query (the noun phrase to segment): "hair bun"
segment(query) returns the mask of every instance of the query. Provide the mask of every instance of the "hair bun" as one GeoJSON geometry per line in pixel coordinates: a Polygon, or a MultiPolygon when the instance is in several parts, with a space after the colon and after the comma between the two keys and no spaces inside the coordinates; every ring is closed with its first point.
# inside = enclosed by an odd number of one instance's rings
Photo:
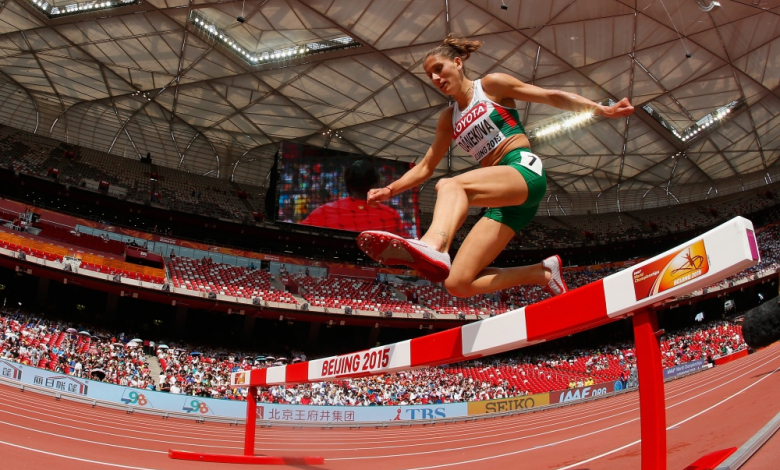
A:
{"type": "Polygon", "coordinates": [[[483,43],[480,41],[471,40],[461,37],[455,37],[451,32],[443,41],[440,47],[445,46],[453,49],[462,60],[467,60],[471,54],[481,48],[483,43]]]}

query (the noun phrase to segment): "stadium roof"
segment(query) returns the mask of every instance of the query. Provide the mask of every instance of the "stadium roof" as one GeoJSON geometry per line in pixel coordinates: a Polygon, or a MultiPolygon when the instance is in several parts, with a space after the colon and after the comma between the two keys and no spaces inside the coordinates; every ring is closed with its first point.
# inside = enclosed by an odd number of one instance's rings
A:
{"type": "MultiPolygon", "coordinates": [[[[204,0],[116,0],[109,2],[62,0],[0,0],[0,122],[66,141],[133,158],[151,152],[157,164],[257,185],[265,183],[278,143],[288,140],[392,159],[419,161],[433,139],[436,121],[449,100],[430,84],[422,69],[423,55],[449,32],[483,41],[485,46],[467,62],[473,76],[502,71],[539,86],[573,91],[597,101],[630,97],[638,111],[627,120],[594,119],[542,136],[542,130],[569,116],[545,105],[518,103],[528,128],[538,130],[533,150],[546,158],[550,197],[545,209],[551,213],[626,210],[701,199],[763,184],[776,177],[780,147],[780,0],[623,0],[503,0],[462,0],[257,0],[212,2],[204,0]]],[[[473,168],[473,162],[456,146],[438,168],[437,177],[473,168]]],[[[422,191],[423,209],[433,207],[433,183],[422,191]]]]}

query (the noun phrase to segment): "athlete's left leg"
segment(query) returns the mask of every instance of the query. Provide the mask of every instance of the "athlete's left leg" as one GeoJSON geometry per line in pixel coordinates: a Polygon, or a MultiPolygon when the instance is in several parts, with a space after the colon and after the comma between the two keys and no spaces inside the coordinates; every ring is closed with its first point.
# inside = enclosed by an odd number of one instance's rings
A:
{"type": "Polygon", "coordinates": [[[474,295],[493,292],[523,284],[547,285],[551,277],[551,271],[540,263],[532,265],[507,268],[492,268],[488,267],[506,246],[515,234],[508,226],[494,220],[482,217],[471,230],[461,246],[453,262],[449,277],[445,280],[444,285],[452,295],[460,297],[469,297],[474,295]]]}

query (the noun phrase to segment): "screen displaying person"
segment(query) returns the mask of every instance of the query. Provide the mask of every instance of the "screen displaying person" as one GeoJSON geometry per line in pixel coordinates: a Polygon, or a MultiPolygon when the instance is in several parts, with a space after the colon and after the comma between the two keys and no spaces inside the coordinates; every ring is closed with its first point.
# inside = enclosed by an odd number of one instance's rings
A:
{"type": "Polygon", "coordinates": [[[347,190],[348,196],[323,205],[311,212],[300,224],[352,231],[378,230],[385,231],[402,236],[409,236],[405,228],[398,211],[382,203],[367,203],[368,191],[377,186],[380,180],[380,175],[369,159],[359,159],[352,162],[346,169],[344,173],[344,180],[347,190]]]}

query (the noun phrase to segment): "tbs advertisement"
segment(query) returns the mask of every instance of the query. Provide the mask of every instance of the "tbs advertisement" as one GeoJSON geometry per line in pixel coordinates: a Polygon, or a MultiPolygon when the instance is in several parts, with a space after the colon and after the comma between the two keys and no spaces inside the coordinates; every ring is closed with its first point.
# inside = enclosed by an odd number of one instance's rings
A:
{"type": "Polygon", "coordinates": [[[709,263],[703,239],[690,245],[661,259],[660,259],[639,268],[633,271],[634,288],[637,301],[644,299],[695,279],[707,273],[709,269],[709,263]]]}

